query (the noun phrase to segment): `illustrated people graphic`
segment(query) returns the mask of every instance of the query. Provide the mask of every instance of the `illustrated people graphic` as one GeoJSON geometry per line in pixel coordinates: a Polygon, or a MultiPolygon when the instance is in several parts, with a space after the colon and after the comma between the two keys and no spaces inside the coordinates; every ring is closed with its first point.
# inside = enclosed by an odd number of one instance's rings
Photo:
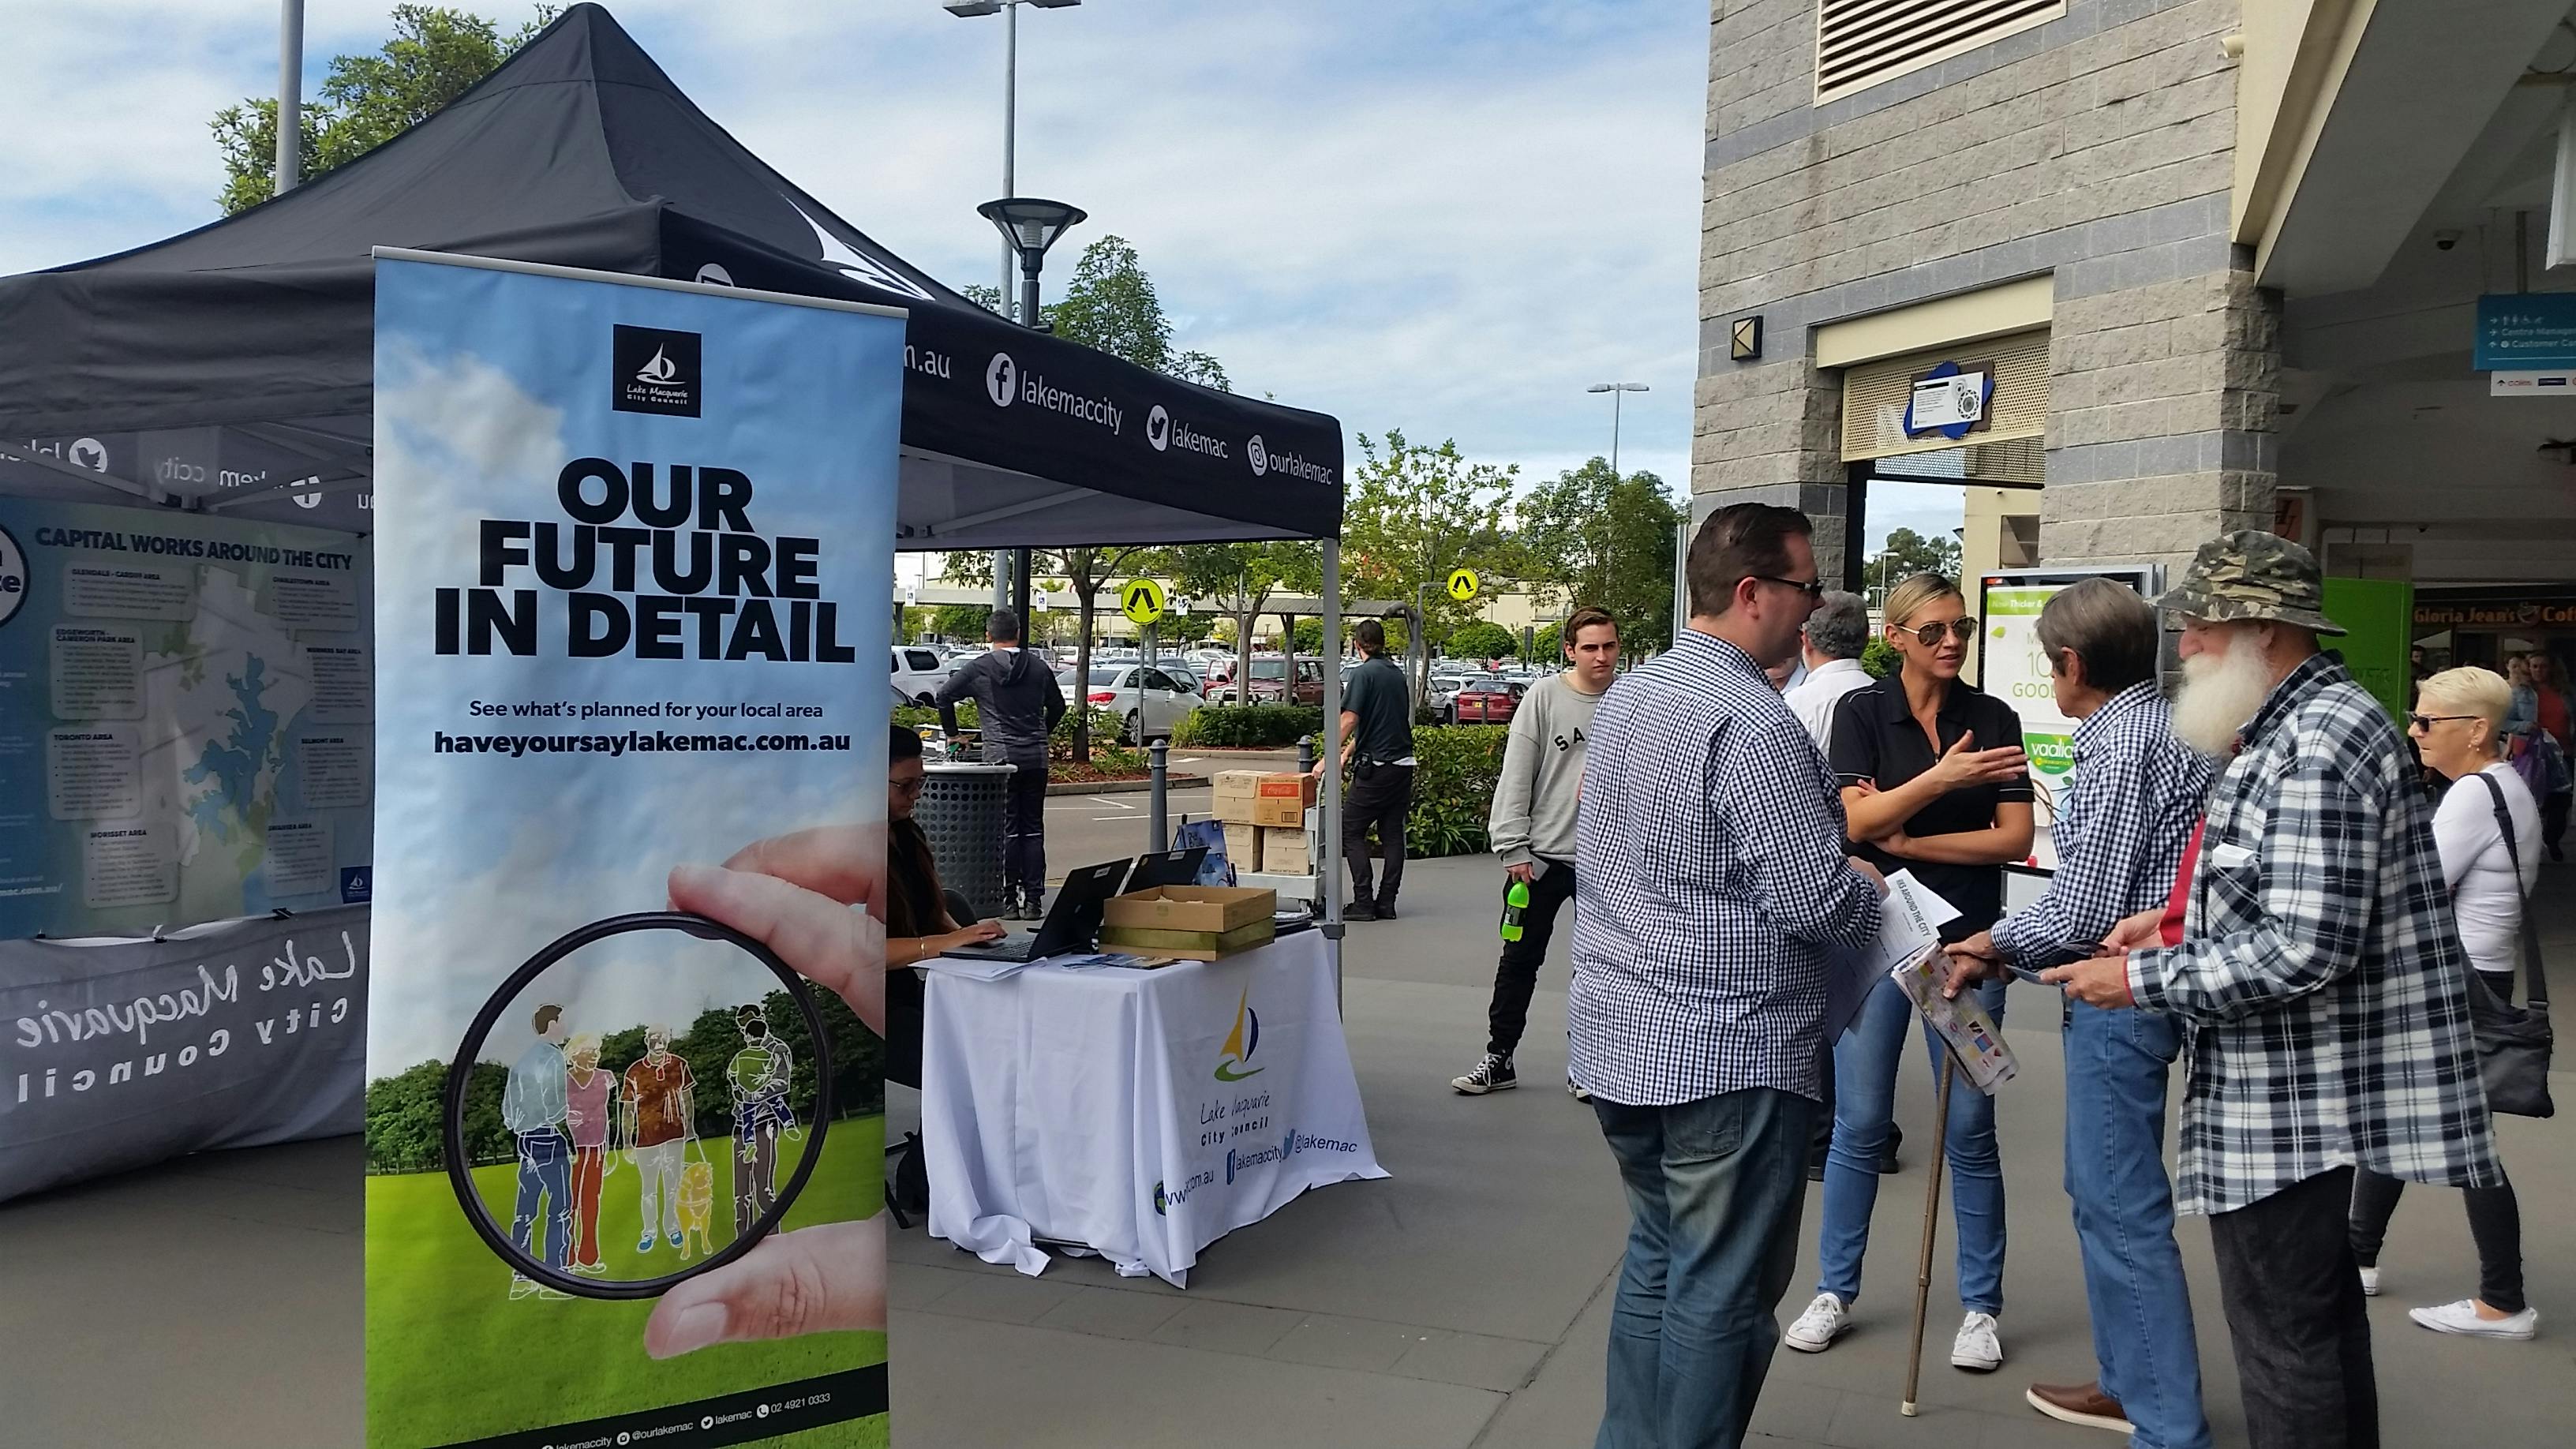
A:
{"type": "Polygon", "coordinates": [[[571,1066],[567,1076],[567,1123],[572,1151],[570,1179],[573,1206],[570,1272],[597,1275],[604,1274],[598,1231],[602,1184],[608,1163],[613,1075],[599,1069],[600,1043],[595,1035],[573,1037],[565,1050],[571,1066]]]}
{"type": "MultiPolygon", "coordinates": [[[[565,1131],[568,1113],[567,1068],[562,1048],[566,1035],[560,1004],[547,1003],[535,1009],[530,1021],[537,1038],[512,1066],[505,1089],[502,1118],[517,1139],[517,1182],[512,1235],[519,1249],[533,1255],[541,1201],[548,1219],[544,1248],[545,1264],[559,1271],[566,1267],[572,1217],[570,1178],[572,1148],[565,1131]]],[[[570,1296],[514,1273],[508,1296],[564,1299],[570,1296]]]]}
{"type": "Polygon", "coordinates": [[[685,1145],[695,1137],[693,1098],[694,1080],[686,1061],[669,1051],[670,1032],[667,1026],[647,1026],[645,1036],[647,1052],[624,1073],[621,1096],[623,1133],[640,1176],[641,1234],[636,1251],[649,1254],[656,1248],[656,1222],[674,1250],[685,1246],[679,1205],[685,1145]]]}
{"type": "Polygon", "coordinates": [[[781,1133],[796,1126],[788,1100],[791,1060],[787,1048],[772,1035],[760,1005],[748,1004],[737,1009],[737,1022],[746,1046],[731,1059],[727,1071],[736,1117],[734,1227],[737,1238],[746,1235],[776,1199],[777,1144],[781,1133]]]}

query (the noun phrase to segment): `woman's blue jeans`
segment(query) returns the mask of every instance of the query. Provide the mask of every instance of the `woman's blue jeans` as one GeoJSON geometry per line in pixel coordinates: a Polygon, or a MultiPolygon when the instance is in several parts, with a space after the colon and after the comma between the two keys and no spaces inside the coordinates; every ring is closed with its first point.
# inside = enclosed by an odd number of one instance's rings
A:
{"type": "MultiPolygon", "coordinates": [[[[1918,1016],[1902,989],[1892,980],[1880,981],[1834,1048],[1835,1116],[1823,1186],[1819,1291],[1836,1295],[1847,1307],[1858,1300],[1863,1259],[1879,1182],[1878,1167],[1892,1124],[1895,1087],[1906,1037],[1918,1016]]],[[[2000,1314],[2005,1250],[2005,1200],[1992,1099],[1964,1079],[1953,1085],[1946,1140],[1958,1245],[1958,1286],[1967,1311],[2000,1314]]],[[[1978,1001],[2001,1025],[2006,984],[1991,981],[1973,989],[1978,1001]]],[[[1924,1030],[1933,1086],[1936,1091],[1948,1054],[1936,1033],[1924,1030]]]]}

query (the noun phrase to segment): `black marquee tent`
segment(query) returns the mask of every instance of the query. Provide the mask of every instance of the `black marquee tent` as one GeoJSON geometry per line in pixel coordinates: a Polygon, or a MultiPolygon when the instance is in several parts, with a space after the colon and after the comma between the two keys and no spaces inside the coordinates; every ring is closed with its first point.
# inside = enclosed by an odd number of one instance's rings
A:
{"type": "Polygon", "coordinates": [[[373,246],[409,247],[908,307],[899,549],[1335,537],[1341,523],[1343,442],[1334,419],[1187,384],[1001,320],[892,254],[777,174],[697,108],[603,8],[579,3],[452,105],[379,149],[271,202],[148,247],[0,282],[0,489],[96,499],[101,483],[157,504],[368,533],[373,246]]]}

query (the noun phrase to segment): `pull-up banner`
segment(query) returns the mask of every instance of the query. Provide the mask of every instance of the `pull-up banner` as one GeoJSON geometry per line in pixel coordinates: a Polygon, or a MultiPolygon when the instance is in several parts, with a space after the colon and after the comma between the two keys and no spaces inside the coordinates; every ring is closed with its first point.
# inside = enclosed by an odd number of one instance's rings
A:
{"type": "Polygon", "coordinates": [[[375,963],[367,1042],[367,1439],[371,1448],[886,1444],[880,967],[860,960],[859,912],[880,882],[887,726],[875,663],[887,646],[904,317],[886,309],[413,253],[378,253],[374,398],[377,643],[375,963]]]}

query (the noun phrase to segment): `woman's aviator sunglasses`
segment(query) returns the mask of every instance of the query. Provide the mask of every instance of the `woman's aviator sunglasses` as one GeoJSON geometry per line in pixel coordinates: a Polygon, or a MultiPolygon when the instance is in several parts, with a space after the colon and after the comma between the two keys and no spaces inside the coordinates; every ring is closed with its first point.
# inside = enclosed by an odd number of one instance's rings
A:
{"type": "Polygon", "coordinates": [[[1900,631],[1912,634],[1921,645],[1928,647],[1938,644],[1945,629],[1952,638],[1963,643],[1975,636],[1980,623],[1974,616],[1966,616],[1946,623],[1928,622],[1918,627],[1897,626],[1900,631]]]}

